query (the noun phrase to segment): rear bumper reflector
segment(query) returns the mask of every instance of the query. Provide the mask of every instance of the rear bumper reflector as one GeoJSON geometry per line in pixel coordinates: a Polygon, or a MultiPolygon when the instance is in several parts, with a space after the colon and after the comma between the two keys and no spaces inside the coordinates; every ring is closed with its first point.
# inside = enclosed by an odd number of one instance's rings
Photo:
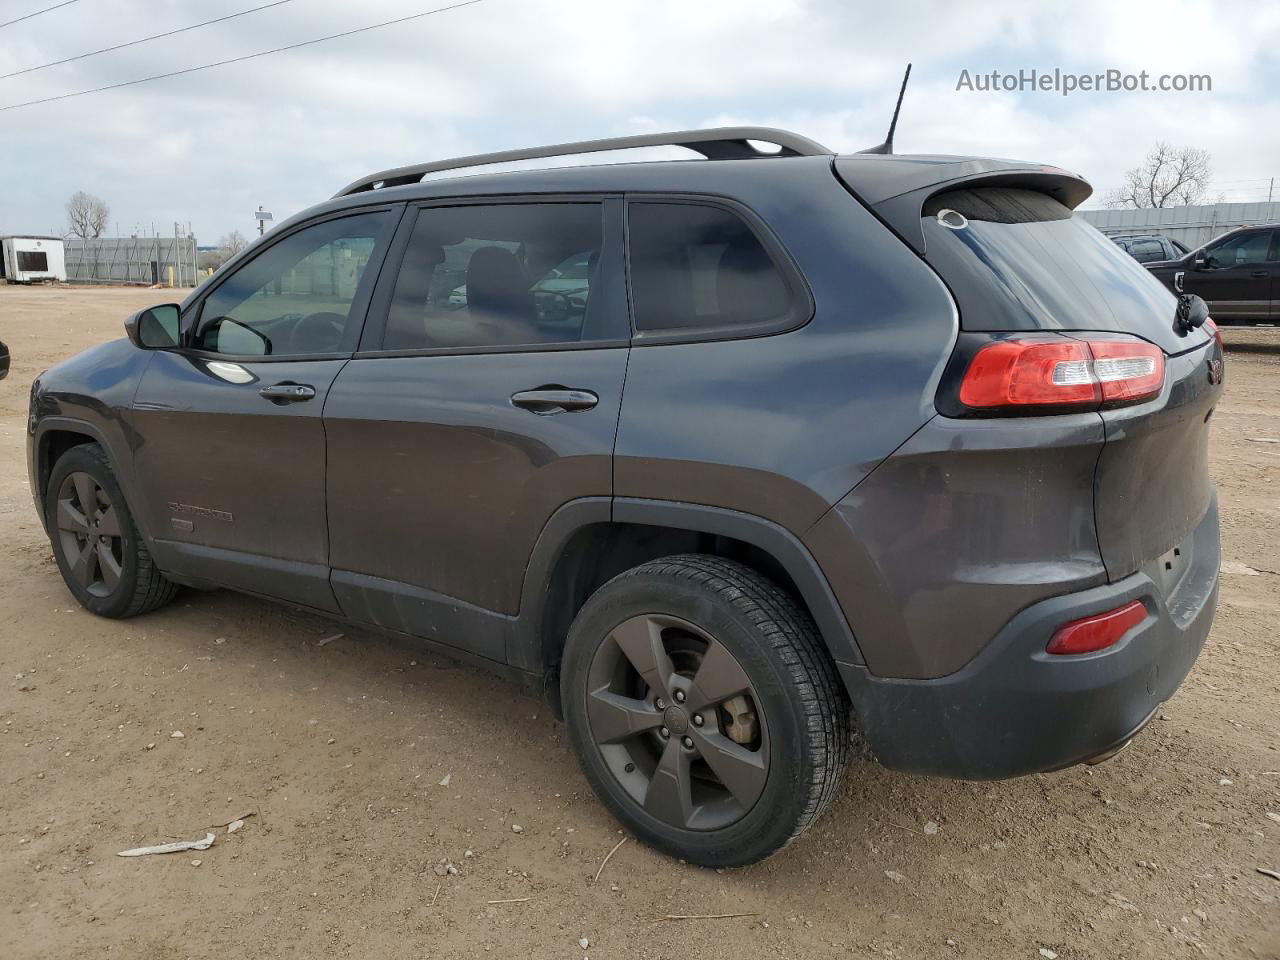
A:
{"type": "Polygon", "coordinates": [[[1095,652],[1111,646],[1147,618],[1147,609],[1141,601],[1135,600],[1111,611],[1068,622],[1057,629],[1046,648],[1048,653],[1058,655],[1075,655],[1095,652]]]}

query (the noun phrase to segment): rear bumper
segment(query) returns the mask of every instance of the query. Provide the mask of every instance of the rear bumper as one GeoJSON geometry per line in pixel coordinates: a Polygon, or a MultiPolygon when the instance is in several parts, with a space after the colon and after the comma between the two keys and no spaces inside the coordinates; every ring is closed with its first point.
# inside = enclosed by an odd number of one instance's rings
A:
{"type": "Polygon", "coordinates": [[[895,769],[970,779],[998,779],[1057,769],[1094,758],[1125,743],[1174,692],[1190,670],[1205,641],[1216,610],[1220,553],[1216,495],[1195,530],[1177,549],[1121,581],[1037,602],[1016,615],[978,656],[954,674],[930,680],[877,678],[860,665],[838,664],[855,705],[862,734],[880,762],[895,769]],[[1065,622],[1109,610],[1138,598],[1147,607],[1148,619],[1113,646],[1097,653],[1066,657],[1046,654],[1045,647],[1055,629],[1065,622]]]}

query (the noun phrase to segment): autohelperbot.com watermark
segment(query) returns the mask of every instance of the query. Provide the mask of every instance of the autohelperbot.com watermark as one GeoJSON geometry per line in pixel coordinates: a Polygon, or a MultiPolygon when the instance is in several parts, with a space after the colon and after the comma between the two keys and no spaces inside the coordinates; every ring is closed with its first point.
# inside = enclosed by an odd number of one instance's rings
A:
{"type": "Polygon", "coordinates": [[[961,70],[956,87],[957,91],[980,92],[1026,92],[1057,93],[1065,97],[1076,92],[1212,92],[1212,77],[1208,74],[1153,73],[1144,69],[1136,72],[1113,69],[1092,73],[1078,73],[1055,68],[1048,70],[1029,68],[1010,72],[961,70]]]}

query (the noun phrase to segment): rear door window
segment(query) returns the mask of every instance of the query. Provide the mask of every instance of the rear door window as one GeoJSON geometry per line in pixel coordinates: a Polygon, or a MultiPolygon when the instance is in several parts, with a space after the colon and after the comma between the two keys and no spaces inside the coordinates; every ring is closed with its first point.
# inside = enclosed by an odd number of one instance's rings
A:
{"type": "Polygon", "coordinates": [[[420,351],[535,347],[600,341],[617,335],[612,298],[602,288],[605,281],[603,205],[597,202],[490,203],[421,208],[402,261],[388,309],[381,350],[420,351]]]}
{"type": "Polygon", "coordinates": [[[628,206],[629,259],[634,323],[637,334],[748,335],[790,326],[803,319],[798,284],[748,224],[734,212],[718,206],[679,202],[631,201],[628,206]]]}

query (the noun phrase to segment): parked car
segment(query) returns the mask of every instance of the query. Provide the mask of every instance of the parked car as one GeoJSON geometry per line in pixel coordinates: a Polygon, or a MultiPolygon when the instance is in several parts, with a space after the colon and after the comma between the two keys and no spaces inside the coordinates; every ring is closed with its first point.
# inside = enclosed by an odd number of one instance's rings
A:
{"type": "Polygon", "coordinates": [[[1203,247],[1168,262],[1150,263],[1146,267],[1176,294],[1188,293],[1200,296],[1207,302],[1211,316],[1220,323],[1280,322],[1280,225],[1263,225],[1240,228],[1221,235],[1203,247]]]}
{"type": "Polygon", "coordinates": [[[890,768],[965,778],[1004,778],[1108,758],[1136,734],[1191,670],[1215,614],[1219,557],[1218,508],[1207,468],[1208,422],[1222,391],[1222,346],[1194,298],[1180,300],[1071,210],[1090,194],[1087,182],[1055,168],[995,159],[835,154],[809,139],[783,131],[734,127],[515,151],[374,173],[269,232],[181,302],[148,308],[126,320],[127,338],[95,347],[44,372],[33,386],[28,451],[31,487],[67,587],[84,607],[106,617],[137,616],[170,600],[180,585],[229,587],[422,641],[541,690],[564,722],[589,784],[628,829],[663,851],[706,866],[747,864],[778,850],[811,824],[835,794],[853,731],[890,768]],[[428,171],[658,144],[685,145],[708,159],[523,171],[419,181],[428,171]],[[531,279],[563,261],[590,264],[578,323],[547,322],[535,307],[531,279]],[[465,277],[466,306],[443,303],[465,277]]]}
{"type": "Polygon", "coordinates": [[[1145,263],[1178,259],[1189,252],[1185,246],[1173,239],[1154,234],[1136,234],[1134,235],[1118,235],[1109,237],[1113,242],[1140,263],[1145,263]]]}

